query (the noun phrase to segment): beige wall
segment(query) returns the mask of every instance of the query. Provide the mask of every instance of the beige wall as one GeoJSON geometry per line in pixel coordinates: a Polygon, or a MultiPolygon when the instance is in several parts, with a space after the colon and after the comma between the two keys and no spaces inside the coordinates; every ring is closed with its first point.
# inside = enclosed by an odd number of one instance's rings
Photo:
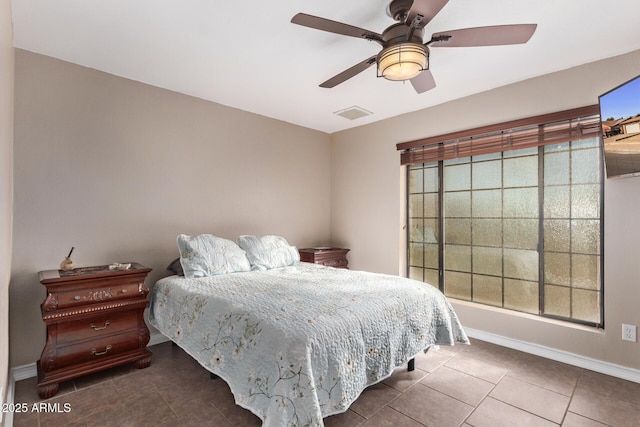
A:
{"type": "MultiPolygon", "coordinates": [[[[599,95],[640,73],[640,50],[618,57],[582,66],[507,86],[424,110],[335,134],[332,138],[332,236],[351,249],[350,264],[354,268],[394,274],[404,274],[404,218],[402,214],[404,177],[395,147],[396,143],[514,119],[595,104],[599,95]]],[[[637,218],[640,211],[640,177],[607,181],[605,187],[605,331],[600,331],[542,320],[532,316],[520,316],[471,304],[455,303],[455,307],[465,326],[490,333],[633,368],[640,369],[640,343],[621,342],[621,323],[640,325],[640,294],[638,290],[640,273],[640,226],[637,218]]]]}
{"type": "MultiPolygon", "coordinates": [[[[10,0],[0,0],[0,390],[0,403],[6,402],[8,383],[9,357],[9,289],[11,265],[12,245],[13,179],[13,103],[14,73],[14,56],[10,0]]],[[[0,425],[3,424],[4,414],[0,412],[0,425]]]]}
{"type": "Polygon", "coordinates": [[[137,261],[154,269],[147,284],[169,273],[164,268],[177,255],[176,236],[180,234],[212,233],[232,240],[240,234],[281,234],[292,244],[300,246],[328,244],[330,235],[330,135],[146,85],[29,52],[16,50],[14,253],[10,297],[11,343],[11,366],[36,362],[43,347],[45,329],[38,310],[45,291],[37,280],[37,271],[56,268],[72,246],[76,247],[72,257],[78,266],[98,265],[121,261],[137,261]]]}

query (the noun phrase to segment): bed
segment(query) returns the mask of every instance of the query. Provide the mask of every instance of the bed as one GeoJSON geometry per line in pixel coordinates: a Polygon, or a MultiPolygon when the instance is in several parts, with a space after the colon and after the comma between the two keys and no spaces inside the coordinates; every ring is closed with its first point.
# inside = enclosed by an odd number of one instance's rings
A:
{"type": "MultiPolygon", "coordinates": [[[[346,270],[299,262],[291,248],[287,249],[286,261],[273,262],[273,254],[279,252],[266,245],[267,268],[250,256],[251,248],[240,249],[250,258],[248,269],[243,261],[241,268],[222,266],[217,275],[188,271],[189,261],[205,255],[212,248],[181,247],[181,263],[185,267],[185,276],[174,275],[158,280],[151,293],[149,322],[199,362],[202,366],[228,383],[237,404],[251,411],[263,421],[263,426],[322,426],[324,417],[345,411],[365,388],[390,376],[395,368],[406,363],[416,355],[434,345],[468,344],[468,340],[451,306],[441,292],[428,284],[396,276],[346,270]]],[[[220,268],[224,261],[199,261],[207,270],[213,263],[220,268]]],[[[223,251],[234,247],[229,244],[223,251]]]]}

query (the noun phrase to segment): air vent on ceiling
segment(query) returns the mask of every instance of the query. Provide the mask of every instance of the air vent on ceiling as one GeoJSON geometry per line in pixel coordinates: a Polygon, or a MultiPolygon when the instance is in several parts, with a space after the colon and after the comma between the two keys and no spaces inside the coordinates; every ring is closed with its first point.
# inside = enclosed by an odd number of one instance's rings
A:
{"type": "Polygon", "coordinates": [[[339,111],[334,112],[334,114],[338,115],[350,120],[353,120],[370,115],[373,113],[357,106],[353,106],[339,111]]]}

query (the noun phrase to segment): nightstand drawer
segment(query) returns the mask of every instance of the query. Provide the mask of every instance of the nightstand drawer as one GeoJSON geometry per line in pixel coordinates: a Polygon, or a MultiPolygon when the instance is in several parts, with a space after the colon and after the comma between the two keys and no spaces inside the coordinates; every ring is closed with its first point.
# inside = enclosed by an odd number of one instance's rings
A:
{"type": "Polygon", "coordinates": [[[338,258],[336,258],[323,260],[318,262],[320,264],[326,266],[338,268],[346,268],[348,265],[346,258],[342,257],[338,258]]]}
{"type": "Polygon", "coordinates": [[[55,366],[49,366],[49,369],[57,369],[86,362],[99,360],[108,358],[127,351],[139,348],[139,333],[137,329],[133,329],[123,333],[107,335],[95,340],[89,340],[68,345],[58,345],[56,351],[55,366]]]}
{"type": "Polygon", "coordinates": [[[57,329],[58,345],[89,339],[100,338],[107,335],[127,330],[128,329],[134,329],[138,327],[138,314],[136,310],[127,310],[129,311],[112,312],[75,321],[58,323],[57,329]]]}
{"type": "Polygon", "coordinates": [[[83,289],[63,291],[56,293],[57,301],[57,309],[67,308],[77,306],[105,302],[119,299],[137,297],[140,293],[141,282],[137,281],[126,283],[114,283],[108,286],[97,287],[93,289],[83,289]]]}

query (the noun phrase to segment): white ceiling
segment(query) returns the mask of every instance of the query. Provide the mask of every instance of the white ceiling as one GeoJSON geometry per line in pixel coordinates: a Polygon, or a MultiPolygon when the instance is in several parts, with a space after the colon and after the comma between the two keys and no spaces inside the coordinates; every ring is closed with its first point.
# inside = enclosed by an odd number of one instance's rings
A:
{"type": "Polygon", "coordinates": [[[260,1],[164,0],[12,0],[15,47],[43,54],[131,79],[329,133],[369,123],[558,70],[640,49],[639,0],[618,0],[611,2],[596,0],[451,0],[425,28],[425,41],[435,32],[460,28],[504,24],[537,23],[537,31],[526,45],[464,48],[431,48],[430,66],[438,87],[419,96],[408,82],[393,82],[378,78],[374,67],[331,89],[319,88],[320,83],[379,51],[378,44],[355,38],[337,35],[291,24],[292,15],[301,12],[350,24],[380,33],[394,22],[385,12],[389,0],[260,1]],[[374,114],[352,121],[332,113],[356,105],[374,114]]]}

